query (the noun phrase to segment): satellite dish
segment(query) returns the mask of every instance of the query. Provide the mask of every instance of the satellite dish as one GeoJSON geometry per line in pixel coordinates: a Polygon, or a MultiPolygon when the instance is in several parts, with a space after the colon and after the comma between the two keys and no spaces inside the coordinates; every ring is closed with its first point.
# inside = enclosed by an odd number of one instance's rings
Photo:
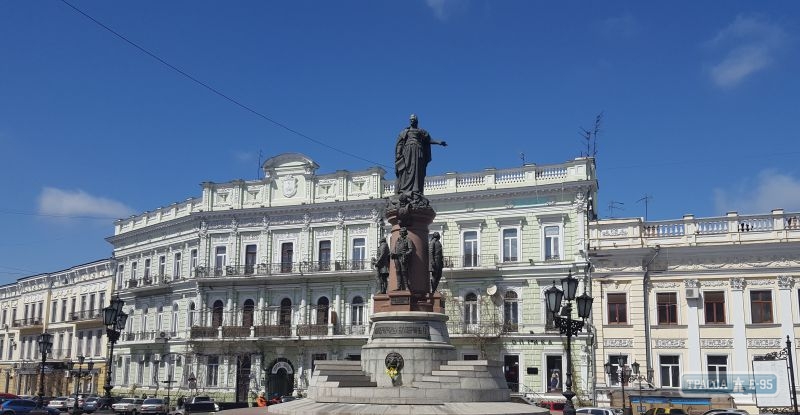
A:
{"type": "Polygon", "coordinates": [[[487,286],[486,293],[490,296],[494,296],[497,292],[497,287],[496,285],[492,285],[488,287],[487,286]]]}

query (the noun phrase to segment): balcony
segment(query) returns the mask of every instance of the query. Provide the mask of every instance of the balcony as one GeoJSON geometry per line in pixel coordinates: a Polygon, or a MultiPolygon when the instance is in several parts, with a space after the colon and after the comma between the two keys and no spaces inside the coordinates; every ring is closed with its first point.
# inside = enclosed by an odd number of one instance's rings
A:
{"type": "Polygon", "coordinates": [[[310,261],[296,262],[266,263],[242,265],[230,265],[222,267],[212,267],[198,266],[193,270],[192,275],[197,278],[238,277],[245,277],[298,274],[302,275],[314,273],[339,272],[355,272],[372,271],[370,260],[345,260],[343,261],[310,261]]]}
{"type": "Polygon", "coordinates": [[[489,254],[491,255],[473,255],[451,256],[444,256],[444,268],[474,268],[495,267],[498,263],[498,259],[497,255],[489,254]]]}
{"type": "Polygon", "coordinates": [[[37,317],[32,317],[30,318],[18,319],[12,321],[12,327],[14,327],[22,329],[36,327],[41,327],[43,323],[41,318],[37,317]]]}
{"type": "Polygon", "coordinates": [[[73,312],[69,313],[69,317],[70,321],[78,321],[95,320],[99,320],[103,318],[103,312],[101,308],[96,310],[85,310],[73,312]]]}
{"type": "Polygon", "coordinates": [[[297,326],[297,336],[326,336],[328,333],[328,326],[325,324],[305,324],[297,326]]]}
{"type": "Polygon", "coordinates": [[[590,237],[593,245],[601,249],[646,247],[658,245],[662,246],[714,244],[773,243],[800,240],[800,213],[786,213],[780,208],[770,214],[760,215],[739,215],[733,212],[721,217],[696,218],[692,215],[686,215],[680,219],[674,220],[645,222],[640,218],[614,219],[603,220],[590,226],[590,237]]]}

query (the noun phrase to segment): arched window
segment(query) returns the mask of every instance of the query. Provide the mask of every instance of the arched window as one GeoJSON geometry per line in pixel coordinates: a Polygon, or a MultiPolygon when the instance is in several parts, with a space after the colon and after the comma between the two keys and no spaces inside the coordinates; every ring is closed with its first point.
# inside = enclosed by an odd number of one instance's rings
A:
{"type": "Polygon", "coordinates": [[[221,326],[223,322],[223,318],[224,304],[221,300],[218,300],[213,303],[212,312],[212,327],[216,328],[221,326]]]}
{"type": "Polygon", "coordinates": [[[190,302],[188,308],[187,323],[187,327],[190,328],[194,326],[195,324],[195,304],[194,302],[190,302]]]}
{"type": "Polygon", "coordinates": [[[478,324],[478,308],[477,295],[471,292],[466,294],[464,298],[464,320],[465,324],[470,325],[474,325],[478,324]]]}
{"type": "Polygon", "coordinates": [[[242,314],[242,327],[249,327],[253,326],[254,304],[254,300],[249,299],[244,302],[242,314]]]}
{"type": "Polygon", "coordinates": [[[329,301],[327,297],[322,297],[317,301],[316,320],[316,324],[321,325],[327,325],[328,321],[329,301]]]}
{"type": "Polygon", "coordinates": [[[361,296],[357,296],[352,299],[351,306],[351,324],[354,326],[360,326],[364,325],[364,301],[361,296]]]}
{"type": "Polygon", "coordinates": [[[290,326],[292,322],[292,303],[290,299],[284,298],[281,302],[279,314],[279,325],[290,326]]]}
{"type": "Polygon", "coordinates": [[[504,330],[507,332],[518,332],[518,297],[516,292],[510,290],[505,293],[504,302],[504,330]]]}

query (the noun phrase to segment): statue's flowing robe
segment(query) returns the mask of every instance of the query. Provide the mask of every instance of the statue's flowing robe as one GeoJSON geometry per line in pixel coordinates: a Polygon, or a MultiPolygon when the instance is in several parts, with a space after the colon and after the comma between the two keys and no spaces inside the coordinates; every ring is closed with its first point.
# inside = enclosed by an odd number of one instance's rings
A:
{"type": "Polygon", "coordinates": [[[423,190],[427,166],[431,159],[431,136],[423,129],[409,127],[403,130],[398,137],[396,147],[395,170],[396,175],[395,192],[397,194],[408,192],[417,192],[423,195],[423,190]]]}

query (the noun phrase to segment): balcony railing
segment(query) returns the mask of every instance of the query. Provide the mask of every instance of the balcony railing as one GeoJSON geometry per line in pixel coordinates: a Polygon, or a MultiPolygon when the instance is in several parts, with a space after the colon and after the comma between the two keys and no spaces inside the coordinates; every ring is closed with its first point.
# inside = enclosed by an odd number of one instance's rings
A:
{"type": "Polygon", "coordinates": [[[27,327],[41,326],[43,324],[41,318],[37,317],[30,317],[32,318],[17,319],[12,322],[12,327],[24,328],[27,327]]]}
{"type": "Polygon", "coordinates": [[[297,325],[297,336],[324,336],[328,334],[328,326],[320,324],[306,324],[302,325],[297,325]]]}
{"type": "Polygon", "coordinates": [[[99,319],[103,317],[103,312],[101,308],[96,310],[85,310],[73,312],[69,314],[71,322],[72,321],[91,320],[95,319],[99,319]]]}
{"type": "Polygon", "coordinates": [[[287,325],[263,325],[259,326],[254,326],[254,335],[257,337],[287,337],[291,335],[291,326],[287,325]]]}
{"type": "Polygon", "coordinates": [[[444,256],[444,268],[466,268],[489,267],[495,267],[498,263],[498,259],[497,255],[464,255],[460,256],[444,256]]]}
{"type": "Polygon", "coordinates": [[[293,274],[299,274],[323,272],[362,271],[366,270],[372,271],[370,260],[364,260],[322,261],[286,262],[282,263],[267,263],[240,265],[235,266],[231,265],[220,267],[212,267],[198,266],[192,273],[195,277],[202,278],[211,278],[216,277],[270,275],[293,274]]]}

